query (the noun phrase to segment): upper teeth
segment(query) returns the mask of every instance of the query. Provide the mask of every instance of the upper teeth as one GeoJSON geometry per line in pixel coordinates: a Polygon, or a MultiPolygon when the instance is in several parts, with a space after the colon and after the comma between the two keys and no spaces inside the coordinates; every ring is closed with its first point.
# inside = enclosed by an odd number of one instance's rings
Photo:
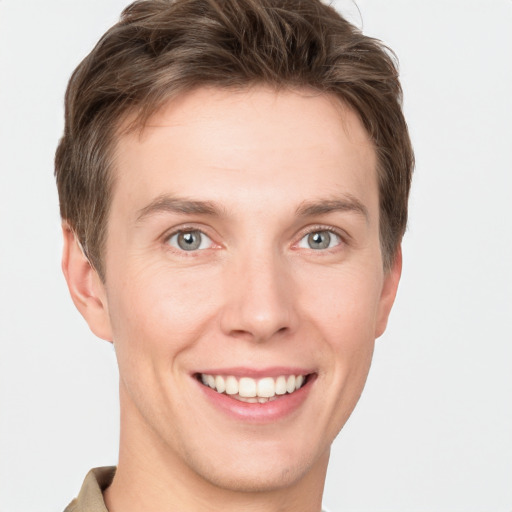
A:
{"type": "Polygon", "coordinates": [[[305,380],[305,375],[298,375],[280,376],[276,378],[270,377],[261,378],[257,380],[249,377],[243,377],[239,378],[232,376],[201,374],[201,379],[203,383],[220,393],[225,393],[229,395],[238,395],[245,398],[259,397],[264,398],[270,398],[276,395],[282,395],[293,392],[301,387],[305,380]]]}

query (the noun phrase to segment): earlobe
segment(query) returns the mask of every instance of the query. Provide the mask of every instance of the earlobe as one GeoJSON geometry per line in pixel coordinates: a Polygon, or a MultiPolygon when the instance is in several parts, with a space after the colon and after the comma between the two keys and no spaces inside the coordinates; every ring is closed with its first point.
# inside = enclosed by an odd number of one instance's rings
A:
{"type": "Polygon", "coordinates": [[[379,305],[376,327],[375,338],[380,337],[385,331],[387,324],[389,315],[395,299],[401,275],[402,267],[402,253],[401,246],[399,246],[396,252],[394,260],[391,267],[384,276],[384,280],[379,305]]]}
{"type": "Polygon", "coordinates": [[[72,230],[67,223],[63,222],[62,226],[64,242],[62,260],[62,268],[73,302],[88,324],[93,333],[104,340],[112,341],[112,336],[105,287],[95,270],[85,255],[80,244],[72,230]]]}

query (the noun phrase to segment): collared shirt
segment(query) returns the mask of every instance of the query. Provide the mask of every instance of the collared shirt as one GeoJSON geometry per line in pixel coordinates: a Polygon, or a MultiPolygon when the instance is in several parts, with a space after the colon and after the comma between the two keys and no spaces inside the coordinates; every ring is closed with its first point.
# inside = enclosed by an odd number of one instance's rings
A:
{"type": "MultiPolygon", "coordinates": [[[[116,471],[116,467],[112,466],[110,467],[103,467],[91,469],[85,479],[79,494],[67,507],[63,512],[108,512],[103,497],[103,492],[112,482],[116,471]]],[[[324,510],[321,512],[328,512],[324,510]]]]}
{"type": "Polygon", "coordinates": [[[79,494],[68,506],[64,512],[108,512],[103,497],[103,492],[111,483],[115,474],[116,467],[101,467],[90,470],[85,479],[79,494]]]}

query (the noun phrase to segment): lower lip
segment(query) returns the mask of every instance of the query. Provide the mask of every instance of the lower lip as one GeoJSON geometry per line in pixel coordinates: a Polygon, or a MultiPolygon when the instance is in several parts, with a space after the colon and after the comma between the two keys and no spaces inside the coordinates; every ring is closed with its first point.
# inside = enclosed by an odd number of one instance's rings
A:
{"type": "Polygon", "coordinates": [[[210,402],[225,413],[238,420],[256,423],[261,423],[274,422],[282,419],[292,414],[299,409],[306,399],[315,379],[315,375],[309,375],[306,383],[298,390],[290,394],[280,395],[274,400],[263,403],[251,403],[239,401],[223,393],[219,393],[212,389],[197,381],[199,387],[210,402]]]}

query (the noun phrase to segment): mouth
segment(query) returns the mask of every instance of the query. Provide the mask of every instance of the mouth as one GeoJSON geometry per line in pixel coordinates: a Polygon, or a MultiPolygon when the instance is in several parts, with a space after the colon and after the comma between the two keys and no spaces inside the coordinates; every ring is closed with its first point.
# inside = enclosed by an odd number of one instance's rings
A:
{"type": "Polygon", "coordinates": [[[305,386],[308,382],[312,378],[313,374],[284,374],[276,377],[266,376],[257,379],[247,376],[222,375],[216,374],[198,373],[196,376],[197,380],[203,385],[210,388],[220,394],[240,402],[265,404],[264,403],[271,402],[283,397],[292,395],[305,386]]]}

